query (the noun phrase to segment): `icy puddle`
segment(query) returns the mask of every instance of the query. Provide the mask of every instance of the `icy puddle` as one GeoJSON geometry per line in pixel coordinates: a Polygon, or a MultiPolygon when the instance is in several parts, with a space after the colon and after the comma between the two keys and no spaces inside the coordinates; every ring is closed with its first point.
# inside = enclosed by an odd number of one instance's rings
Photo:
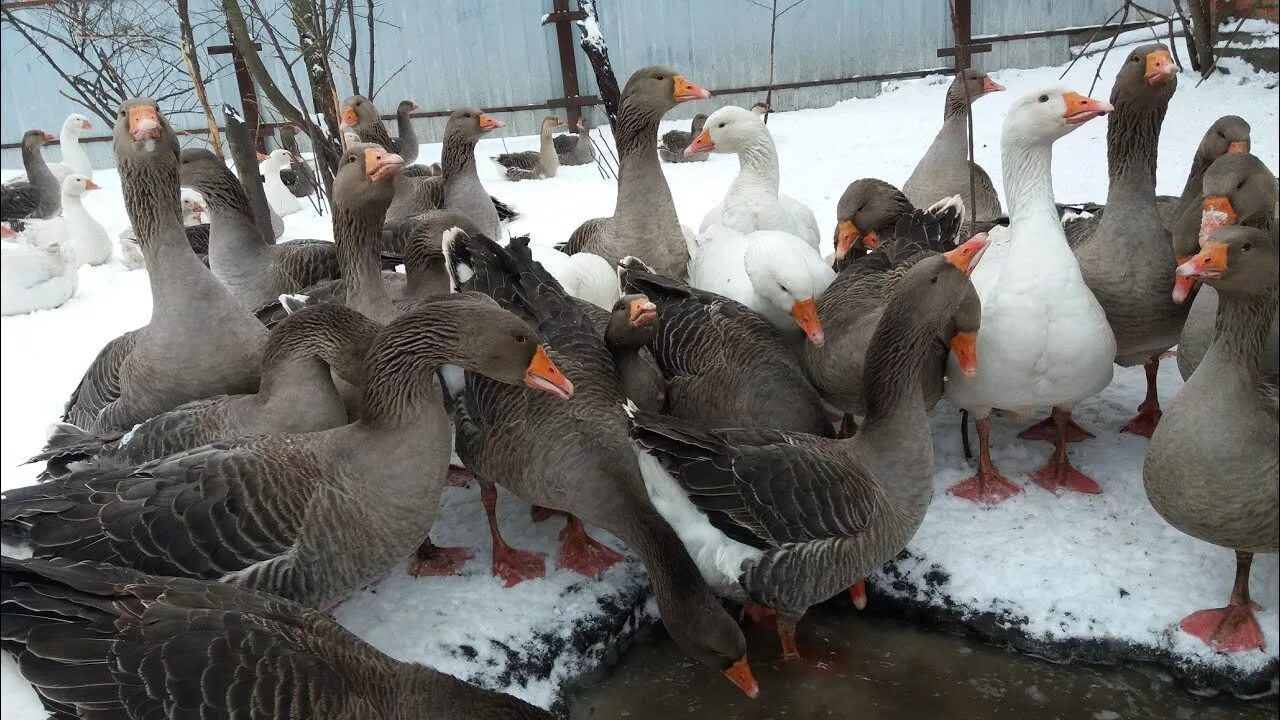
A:
{"type": "Polygon", "coordinates": [[[899,619],[837,607],[814,608],[800,628],[801,651],[815,662],[806,667],[781,664],[775,635],[766,628],[748,630],[749,656],[762,692],[756,701],[747,700],[729,682],[712,677],[685,657],[661,630],[643,634],[608,678],[580,690],[571,702],[570,719],[670,720],[674,718],[715,718],[719,720],[809,720],[859,717],[880,720],[929,720],[934,717],[973,720],[1258,720],[1277,718],[1274,698],[1248,702],[1225,696],[1205,698],[1193,695],[1154,665],[1096,666],[1057,664],[990,646],[960,636],[919,629],[899,619]]]}

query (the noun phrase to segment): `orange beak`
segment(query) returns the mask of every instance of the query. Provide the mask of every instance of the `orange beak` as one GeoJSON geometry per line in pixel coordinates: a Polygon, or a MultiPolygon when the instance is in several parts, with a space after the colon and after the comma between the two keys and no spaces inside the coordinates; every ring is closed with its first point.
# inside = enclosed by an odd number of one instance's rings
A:
{"type": "Polygon", "coordinates": [[[88,180],[85,186],[86,190],[93,190],[102,189],[101,186],[92,180],[88,180]]]}
{"type": "Polygon", "coordinates": [[[161,125],[156,107],[145,105],[132,107],[128,112],[128,127],[131,135],[136,142],[145,139],[156,139],[160,137],[161,131],[161,125]]]}
{"type": "Polygon", "coordinates": [[[1147,54],[1145,78],[1149,86],[1160,86],[1176,75],[1180,70],[1179,66],[1173,61],[1169,51],[1161,49],[1147,54]]]}
{"type": "Polygon", "coordinates": [[[629,321],[632,326],[639,327],[648,326],[657,320],[656,305],[647,298],[642,296],[631,301],[629,311],[629,321]]]}
{"type": "Polygon", "coordinates": [[[528,386],[548,393],[563,399],[569,399],[573,394],[573,384],[566,378],[552,361],[546,351],[544,346],[539,345],[524,375],[524,383],[528,386]]]}
{"type": "Polygon", "coordinates": [[[47,132],[43,132],[43,138],[46,144],[54,142],[58,139],[55,136],[47,132]]]}
{"type": "Polygon", "coordinates": [[[678,103],[693,100],[702,99],[706,99],[710,97],[710,93],[706,90],[693,83],[680,74],[673,77],[674,84],[673,95],[673,100],[678,103]]]}
{"type": "Polygon", "coordinates": [[[358,123],[358,117],[356,112],[353,107],[348,106],[343,109],[340,125],[340,128],[345,129],[353,127],[358,123]]]}
{"type": "Polygon", "coordinates": [[[810,342],[816,347],[822,347],[825,342],[825,334],[820,322],[815,301],[812,297],[808,299],[794,302],[790,315],[804,331],[810,342]]]}
{"type": "Polygon", "coordinates": [[[1204,199],[1202,207],[1202,221],[1199,234],[1199,240],[1201,245],[1219,229],[1226,226],[1236,224],[1237,216],[1229,199],[1225,197],[1210,197],[1204,199]]]}
{"type": "Polygon", "coordinates": [[[715,148],[715,143],[711,138],[708,131],[705,127],[689,146],[684,151],[684,156],[690,156],[695,154],[712,150],[715,148]]]}
{"type": "Polygon", "coordinates": [[[9,238],[17,237],[17,233],[11,229],[8,225],[0,225],[0,237],[9,238]]]}
{"type": "Polygon", "coordinates": [[[1250,148],[1250,144],[1249,141],[1233,141],[1228,144],[1227,151],[1228,154],[1249,152],[1250,148]]]}
{"type": "Polygon", "coordinates": [[[486,132],[503,127],[504,123],[501,121],[493,118],[487,114],[481,113],[479,117],[480,128],[484,132],[486,132]]]}
{"type": "Polygon", "coordinates": [[[1114,108],[1109,102],[1084,96],[1072,91],[1068,91],[1062,95],[1066,108],[1063,118],[1068,124],[1080,124],[1114,110],[1114,108]]]}
{"type": "Polygon", "coordinates": [[[411,112],[415,112],[421,109],[421,106],[417,103],[412,101],[411,106],[411,112]]]}
{"type": "Polygon", "coordinates": [[[861,246],[869,250],[875,250],[879,244],[878,234],[874,230],[863,234],[852,220],[838,222],[837,234],[836,259],[843,259],[857,243],[861,242],[861,246]]]}
{"type": "Polygon", "coordinates": [[[956,359],[957,366],[966,377],[973,377],[977,372],[977,332],[971,331],[957,333],[950,342],[951,349],[956,359]]]}
{"type": "Polygon", "coordinates": [[[366,175],[374,182],[379,182],[396,176],[402,168],[404,161],[400,155],[390,153],[379,147],[377,148],[368,148],[364,149],[366,175]]]}
{"type": "Polygon", "coordinates": [[[81,125],[82,123],[82,129],[87,130],[91,130],[93,127],[92,123],[86,119],[87,120],[82,120],[81,125]]]}
{"type": "Polygon", "coordinates": [[[954,249],[945,253],[946,260],[966,274],[970,273],[973,267],[987,247],[988,241],[987,233],[979,233],[971,239],[954,249]]]}
{"type": "Polygon", "coordinates": [[[256,157],[257,161],[261,163],[267,160],[269,156],[261,152],[257,152],[256,157]]]}
{"type": "Polygon", "coordinates": [[[759,689],[745,656],[737,661],[729,668],[723,671],[723,674],[750,698],[755,699],[759,693],[759,689]]]}
{"type": "MultiPolygon", "coordinates": [[[[1196,277],[1184,276],[1179,274],[1175,271],[1174,288],[1172,294],[1172,298],[1174,302],[1180,304],[1184,303],[1189,296],[1197,281],[1196,277]]],[[[1176,259],[1179,266],[1190,260],[1192,256],[1184,256],[1176,259]]]]}
{"type": "Polygon", "coordinates": [[[983,84],[982,89],[984,94],[992,92],[1004,91],[1006,88],[988,77],[984,77],[983,80],[983,84]]]}
{"type": "Polygon", "coordinates": [[[1227,271],[1228,254],[1229,246],[1225,243],[1208,241],[1201,243],[1201,251],[1177,267],[1176,274],[1181,277],[1206,279],[1219,278],[1227,271]]]}

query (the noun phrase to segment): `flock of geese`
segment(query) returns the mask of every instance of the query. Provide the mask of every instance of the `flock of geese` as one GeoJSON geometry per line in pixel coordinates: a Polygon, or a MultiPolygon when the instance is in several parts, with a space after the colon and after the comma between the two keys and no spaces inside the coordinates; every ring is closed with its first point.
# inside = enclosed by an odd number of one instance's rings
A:
{"type": "MultiPolygon", "coordinates": [[[[968,163],[964,128],[974,100],[1005,89],[976,69],[957,76],[946,97],[943,127],[902,190],[870,177],[848,185],[829,241],[806,205],[781,194],[777,150],[761,114],[729,105],[698,119],[686,139],[656,132],[666,111],[710,94],[667,66],[638,69],[623,88],[614,128],[620,168],[614,213],[586,221],[556,249],[519,237],[497,243],[513,210],[490,196],[476,174],[476,140],[503,123],[473,108],[449,116],[439,167],[418,165],[406,100],[398,140],[390,138],[372,101],[353,96],[341,108],[346,141],[331,192],[334,241],[275,242],[258,229],[244,186],[210,151],[183,149],[156,103],[143,97],[122,104],[112,138],[135,246],[150,276],[151,322],[107,343],[87,370],[40,455],[43,482],[4,493],[0,522],[7,545],[25,548],[31,559],[4,558],[0,582],[3,645],[54,716],[548,717],[527,703],[382,654],[338,626],[325,610],[407,561],[412,575],[456,573],[473,550],[435,546],[428,538],[444,485],[478,482],[492,537],[492,570],[508,587],[545,573],[545,558],[506,543],[494,515],[498,485],[532,504],[535,518],[565,517],[557,566],[595,577],[624,557],[589,536],[586,524],[612,532],[645,564],[665,627],[688,655],[756,696],[742,631],[722,602],[742,603],[752,617],[774,614],[784,658],[798,658],[795,629],[808,608],[846,590],[863,606],[863,578],[902,551],[921,523],[933,495],[933,454],[927,414],[943,395],[978,421],[978,472],[948,492],[983,505],[1027,491],[999,473],[988,452],[991,413],[1052,411],[1022,437],[1055,443],[1047,464],[1029,479],[1052,493],[1104,491],[1070,462],[1069,444],[1089,434],[1071,420],[1073,408],[1110,384],[1114,365],[1146,365],[1149,392],[1128,430],[1150,438],[1142,476],[1153,507],[1175,528],[1237,553],[1237,580],[1225,607],[1191,613],[1180,627],[1223,653],[1263,647],[1247,584],[1252,554],[1277,552],[1277,180],[1249,150],[1249,124],[1231,115],[1209,126],[1179,198],[1155,195],[1158,134],[1179,72],[1164,45],[1143,45],[1128,55],[1105,102],[1056,85],[1021,96],[1003,119],[1004,205],[985,171],[968,163]],[[1081,215],[1055,203],[1051,179],[1053,142],[1100,115],[1108,114],[1109,197],[1081,215]],[[739,174],[696,232],[679,222],[659,159],[675,157],[715,152],[738,155],[739,174]],[[1159,357],[1176,344],[1185,386],[1161,409],[1154,388],[1159,357]],[[202,243],[189,231],[208,215],[202,243]]],[[[29,180],[4,189],[5,220],[47,216],[58,201],[70,210],[82,170],[64,142],[69,173],[59,189],[34,131],[23,145],[29,180]]],[[[585,122],[573,137],[554,137],[555,116],[542,123],[539,151],[495,157],[513,181],[553,178],[559,165],[591,162],[595,151],[585,122]]],[[[285,147],[263,161],[280,185],[267,191],[273,209],[305,179],[285,147]]]]}

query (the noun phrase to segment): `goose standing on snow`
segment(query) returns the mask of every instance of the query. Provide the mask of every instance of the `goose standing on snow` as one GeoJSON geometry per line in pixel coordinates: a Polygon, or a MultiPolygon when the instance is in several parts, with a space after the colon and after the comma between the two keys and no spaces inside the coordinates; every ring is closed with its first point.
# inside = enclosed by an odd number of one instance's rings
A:
{"type": "Polygon", "coordinates": [[[78,286],[78,264],[73,250],[56,238],[40,248],[22,240],[6,225],[0,225],[2,260],[0,264],[0,314],[7,316],[59,307],[74,295],[78,286]]]}
{"type": "Polygon", "coordinates": [[[192,712],[203,718],[286,717],[349,720],[380,717],[450,719],[552,720],[550,714],[510,695],[481,689],[426,666],[392,659],[344,629],[326,613],[314,611],[274,596],[218,583],[154,576],[104,564],[4,558],[0,562],[0,580],[5,590],[0,608],[6,645],[24,678],[31,682],[54,717],[171,717],[192,712]],[[60,651],[48,653],[51,642],[60,651]]]}
{"type": "Polygon", "coordinates": [[[88,192],[102,188],[87,176],[72,172],[62,181],[61,198],[62,214],[46,220],[31,219],[25,222],[23,233],[35,247],[44,247],[56,241],[70,249],[78,265],[101,265],[111,258],[113,248],[111,241],[104,228],[84,207],[82,198],[88,192]]]}
{"type": "MultiPolygon", "coordinates": [[[[967,68],[951,82],[945,100],[943,126],[903,187],[903,191],[916,207],[926,208],[947,197],[959,195],[967,201],[970,196],[970,167],[968,148],[968,117],[971,111],[971,103],[988,93],[1002,91],[1004,87],[995,82],[985,73],[975,68],[967,68]]],[[[978,221],[995,219],[1002,214],[999,197],[989,175],[975,162],[972,166],[974,182],[976,207],[971,209],[972,218],[978,221]]]]}
{"type": "MultiPolygon", "coordinates": [[[[196,190],[189,188],[182,188],[180,198],[182,209],[182,219],[186,236],[192,249],[205,265],[208,266],[209,228],[206,208],[203,203],[203,198],[196,190]]],[[[132,227],[128,227],[119,234],[119,246],[123,265],[129,270],[137,270],[145,267],[145,259],[132,227]]]]}
{"type": "Polygon", "coordinates": [[[496,481],[526,501],[572,515],[561,534],[559,566],[593,577],[625,558],[589,536],[583,523],[601,527],[626,543],[639,556],[651,578],[661,619],[677,644],[692,658],[723,674],[752,698],[759,692],[746,659],[744,636],[703,582],[676,534],[648,502],[638,466],[629,450],[623,392],[611,352],[587,311],[592,309],[565,296],[555,280],[528,255],[528,237],[515,237],[505,249],[486,237],[454,233],[445,239],[445,253],[454,288],[482,291],[532,324],[548,346],[548,352],[573,380],[564,401],[498,384],[470,372],[465,377],[465,386],[455,406],[456,449],[459,457],[480,479],[493,542],[493,570],[510,585],[545,573],[543,557],[511,548],[501,537],[495,515],[496,481]]]}
{"type": "Polygon", "coordinates": [[[528,325],[483,296],[470,293],[440,296],[391,322],[374,340],[366,358],[363,411],[359,421],[321,432],[248,436],[211,444],[146,465],[96,472],[91,467],[48,482],[4,492],[0,521],[6,537],[20,538],[35,556],[107,562],[149,572],[229,582],[272,593],[314,608],[326,608],[409,558],[434,520],[451,453],[450,423],[438,388],[437,373],[445,363],[480,373],[500,383],[525,385],[555,395],[558,403],[573,390],[528,325]]]}
{"type": "Polygon", "coordinates": [[[1112,378],[1115,341],[1101,306],[1089,290],[1064,235],[1053,196],[1051,170],[1053,143],[1088,121],[1113,109],[1109,103],[1087,98],[1058,85],[1016,100],[1005,118],[1001,143],[1004,183],[1010,208],[1010,226],[991,229],[990,244],[971,278],[981,300],[981,328],[976,351],[983,369],[976,377],[966,373],[953,354],[948,363],[946,390],[952,403],[977,417],[980,457],[977,475],[950,488],[949,493],[983,504],[995,504],[1022,490],[1002,476],[991,461],[989,452],[990,412],[996,408],[1023,414],[1051,405],[1057,447],[1049,463],[1032,475],[1033,482],[1053,492],[1063,489],[1089,493],[1102,492],[1098,484],[1070,465],[1066,448],[1072,406],[1106,388],[1112,378]]]}
{"type": "Polygon", "coordinates": [[[758,230],[777,230],[797,236],[818,250],[821,242],[816,216],[808,206],[780,192],[780,177],[777,151],[771,134],[758,115],[736,106],[726,106],[712,113],[704,127],[693,139],[685,152],[690,153],[712,152],[737,154],[740,162],[740,169],[722,201],[705,215],[699,230],[704,232],[714,223],[742,233],[748,233],[758,230]]]}
{"type": "Polygon", "coordinates": [[[689,81],[670,67],[652,66],[633,72],[622,92],[615,126],[619,163],[617,199],[613,216],[589,219],[574,231],[562,249],[569,254],[584,251],[595,253],[614,265],[625,256],[636,256],[662,274],[679,279],[687,278],[687,266],[692,238],[680,224],[656,151],[658,126],[664,114],[679,103],[710,97],[708,92],[689,81]]]}
{"type": "MultiPolygon", "coordinates": [[[[77,113],[72,113],[64,120],[58,139],[63,161],[56,163],[48,163],[49,168],[60,186],[67,176],[73,173],[84,175],[92,179],[93,175],[93,168],[88,155],[80,141],[84,133],[93,127],[87,117],[77,113]]],[[[12,177],[9,182],[25,181],[29,179],[26,173],[12,177]]]]}
{"type": "MultiPolygon", "coordinates": [[[[1116,363],[1123,366],[1144,365],[1147,383],[1146,396],[1124,431],[1149,437],[1161,414],[1156,384],[1161,355],[1177,343],[1189,308],[1173,302],[1174,275],[1169,269],[1176,266],[1170,233],[1161,220],[1155,194],[1155,182],[1159,134],[1168,105],[1176,89],[1178,69],[1165,45],[1152,44],[1133,49],[1117,74],[1110,98],[1115,110],[1108,119],[1107,135],[1109,188],[1105,210],[1092,233],[1071,243],[1087,285],[1105,311],[1117,344],[1116,363]]],[[[1046,429],[1041,425],[1027,433],[1027,437],[1040,437],[1046,429]]],[[[1075,429],[1077,438],[1089,436],[1083,430],[1075,429]]]]}
{"type": "Polygon", "coordinates": [[[689,131],[674,129],[662,134],[658,150],[660,158],[664,161],[670,163],[703,162],[707,160],[709,156],[705,151],[699,151],[692,153],[686,152],[692,142],[702,131],[708,118],[707,113],[698,113],[692,118],[689,131]]]}
{"type": "Polygon", "coordinates": [[[558,157],[558,162],[562,165],[574,166],[589,164],[595,161],[594,147],[590,137],[590,127],[584,114],[578,120],[574,127],[574,134],[563,134],[554,136],[553,141],[558,157]]]}
{"type": "Polygon", "coordinates": [[[147,261],[152,313],[148,324],[111,340],[97,355],[69,399],[62,419],[90,432],[126,430],[148,418],[189,401],[219,394],[253,392],[258,388],[260,360],[267,333],[259,321],[243,309],[227,288],[198,260],[187,241],[180,220],[179,181],[179,149],[177,137],[152,99],[136,98],[123,103],[114,130],[113,143],[127,211],[147,261]]]}
{"type": "Polygon", "coordinates": [[[61,209],[60,197],[61,189],[59,182],[50,170],[40,149],[55,139],[51,134],[38,130],[30,130],[24,133],[22,143],[22,156],[27,179],[7,182],[0,186],[0,221],[12,222],[29,218],[49,218],[55,216],[61,209]]]}
{"type": "MultiPolygon", "coordinates": [[[[868,409],[866,424],[854,438],[841,440],[773,429],[710,429],[687,421],[631,410],[633,439],[649,499],[677,533],[709,585],[721,596],[774,609],[784,660],[799,659],[794,630],[807,609],[847,589],[901,552],[922,522],[933,494],[933,449],[920,387],[921,376],[936,339],[973,291],[956,250],[950,256],[933,256],[914,265],[896,288],[872,341],[864,383],[868,409]]],[[[969,357],[966,372],[984,372],[969,357]]]]}
{"type": "Polygon", "coordinates": [[[1264,372],[1265,341],[1278,308],[1277,234],[1236,225],[1218,230],[1201,241],[1200,252],[1177,268],[1178,275],[1196,277],[1218,291],[1217,325],[1209,352],[1172,401],[1151,438],[1143,468],[1143,483],[1152,506],[1170,525],[1198,539],[1236,551],[1235,581],[1226,607],[1195,612],[1181,620],[1180,628],[1222,653],[1262,650],[1265,642],[1249,593],[1250,569],[1254,553],[1276,553],[1280,548],[1280,494],[1276,480],[1280,465],[1276,442],[1279,410],[1275,371],[1264,372]]]}
{"type": "Polygon", "coordinates": [[[273,212],[282,217],[301,211],[301,206],[292,192],[285,184],[281,176],[281,171],[290,168],[293,163],[300,160],[287,150],[279,148],[266,155],[259,154],[258,159],[260,163],[259,169],[264,179],[264,191],[273,212]]]}
{"type": "Polygon", "coordinates": [[[514,153],[504,153],[492,158],[496,163],[504,168],[507,179],[513,181],[549,178],[554,177],[558,171],[559,159],[552,137],[554,129],[565,125],[564,120],[552,114],[542,121],[539,134],[540,144],[539,150],[514,153]]]}

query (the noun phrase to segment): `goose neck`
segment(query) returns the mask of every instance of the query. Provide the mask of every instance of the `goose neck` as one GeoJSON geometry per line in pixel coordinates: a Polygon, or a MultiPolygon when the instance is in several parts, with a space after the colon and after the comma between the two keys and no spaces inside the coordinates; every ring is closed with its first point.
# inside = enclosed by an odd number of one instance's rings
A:
{"type": "Polygon", "coordinates": [[[394,313],[390,296],[382,279],[380,262],[381,248],[381,217],[377,217],[371,208],[335,206],[333,213],[335,250],[347,293],[346,305],[373,319],[382,321],[389,320],[394,313]]]}
{"type": "Polygon", "coordinates": [[[1127,199],[1145,200],[1154,205],[1158,142],[1162,124],[1168,103],[1139,101],[1122,97],[1113,97],[1114,112],[1108,115],[1107,139],[1109,175],[1108,205],[1127,199]]]}
{"type": "Polygon", "coordinates": [[[435,384],[435,376],[440,367],[453,361],[448,350],[458,344],[462,330],[453,318],[440,316],[435,322],[415,323],[413,334],[388,331],[383,333],[370,350],[365,363],[364,413],[360,422],[371,428],[392,430],[414,425],[441,403],[439,388],[435,384]]]}
{"type": "Polygon", "coordinates": [[[780,181],[777,152],[772,139],[767,137],[757,137],[744,144],[737,151],[740,163],[740,171],[733,183],[733,187],[764,187],[775,194],[779,192],[780,181]]]}
{"type": "Polygon", "coordinates": [[[1239,376],[1246,388],[1256,387],[1267,355],[1266,345],[1272,322],[1276,313],[1280,287],[1273,281],[1263,293],[1247,294],[1219,292],[1219,305],[1216,319],[1214,339],[1200,367],[1211,373],[1228,373],[1239,376]]]}
{"type": "Polygon", "coordinates": [[[1024,144],[1005,142],[1002,149],[1002,168],[1005,188],[1008,200],[1010,217],[1015,220],[1032,216],[1050,214],[1056,216],[1056,210],[1052,180],[1052,144],[1047,142],[1024,144]]]}
{"type": "Polygon", "coordinates": [[[475,151],[477,140],[473,138],[460,133],[454,133],[446,136],[442,150],[441,165],[446,182],[454,178],[468,175],[477,177],[475,151]]]}

